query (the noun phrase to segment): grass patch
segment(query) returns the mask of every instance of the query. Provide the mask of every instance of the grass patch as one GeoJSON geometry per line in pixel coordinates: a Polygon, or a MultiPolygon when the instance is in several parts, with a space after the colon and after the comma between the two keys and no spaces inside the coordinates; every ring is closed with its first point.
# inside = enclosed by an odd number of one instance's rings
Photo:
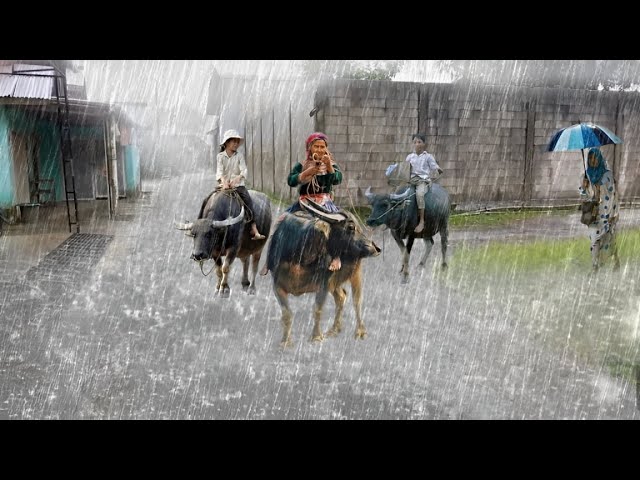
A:
{"type": "Polygon", "coordinates": [[[450,262],[452,267],[472,268],[476,270],[495,273],[503,270],[528,272],[552,265],[562,265],[572,262],[590,262],[589,239],[567,239],[552,241],[538,241],[522,244],[493,241],[481,246],[464,246],[456,252],[450,262]]]}
{"type": "Polygon", "coordinates": [[[521,210],[519,211],[489,211],[473,213],[453,213],[450,217],[449,225],[453,228],[464,228],[480,226],[504,226],[515,223],[522,222],[534,218],[549,216],[565,216],[576,212],[573,210],[521,210]]]}
{"type": "MultiPolygon", "coordinates": [[[[589,239],[585,234],[585,238],[537,241],[526,243],[513,243],[493,241],[481,246],[464,246],[454,254],[450,266],[468,269],[472,268],[480,271],[493,272],[503,270],[529,272],[550,266],[564,265],[571,263],[590,265],[591,260],[589,239]]],[[[640,257],[640,229],[618,231],[618,249],[621,260],[640,257]]]]}
{"type": "Polygon", "coordinates": [[[634,294],[638,289],[635,275],[640,257],[640,228],[618,230],[618,246],[622,267],[619,271],[613,271],[610,260],[596,277],[591,277],[591,260],[588,237],[524,242],[494,242],[473,246],[461,245],[452,255],[447,273],[451,286],[480,301],[479,312],[485,304],[489,310],[494,305],[500,305],[495,311],[516,319],[519,327],[528,330],[532,338],[549,349],[573,352],[581,362],[603,370],[607,374],[638,384],[640,372],[640,352],[636,336],[638,299],[634,294]]]}
{"type": "MultiPolygon", "coordinates": [[[[508,211],[486,211],[474,213],[452,213],[449,222],[449,226],[454,229],[480,226],[504,226],[534,218],[553,215],[558,216],[564,216],[575,212],[573,209],[571,210],[530,210],[508,211]]],[[[366,206],[356,207],[344,208],[357,216],[364,222],[371,213],[371,206],[366,206]]]]}
{"type": "Polygon", "coordinates": [[[640,359],[634,360],[624,358],[614,354],[611,354],[606,357],[605,364],[611,376],[625,379],[629,381],[637,383],[640,382],[640,359]]]}
{"type": "MultiPolygon", "coordinates": [[[[519,211],[486,211],[475,213],[451,213],[449,224],[451,228],[463,228],[479,226],[503,226],[542,216],[556,215],[560,216],[574,213],[574,210],[569,211],[565,210],[523,210],[519,211]]],[[[354,207],[344,207],[344,209],[354,214],[364,222],[368,218],[371,213],[371,206],[356,206],[354,207]]]]}

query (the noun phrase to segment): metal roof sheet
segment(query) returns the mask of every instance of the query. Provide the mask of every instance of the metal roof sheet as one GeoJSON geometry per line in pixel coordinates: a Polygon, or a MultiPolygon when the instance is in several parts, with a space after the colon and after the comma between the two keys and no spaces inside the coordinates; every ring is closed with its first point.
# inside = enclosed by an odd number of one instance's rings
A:
{"type": "Polygon", "coordinates": [[[15,76],[4,75],[4,73],[12,73],[12,69],[11,65],[0,65],[0,97],[12,97],[14,92],[17,81],[17,77],[15,76]]]}
{"type": "Polygon", "coordinates": [[[0,75],[0,97],[26,98],[41,99],[50,99],[52,95],[53,78],[41,76],[44,75],[50,75],[54,72],[45,66],[21,64],[0,66],[0,73],[28,72],[30,75],[0,75]]]}

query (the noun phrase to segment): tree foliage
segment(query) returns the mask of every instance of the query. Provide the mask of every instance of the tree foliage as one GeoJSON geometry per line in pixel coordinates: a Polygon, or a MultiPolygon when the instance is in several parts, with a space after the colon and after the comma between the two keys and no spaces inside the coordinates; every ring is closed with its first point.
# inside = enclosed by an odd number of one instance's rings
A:
{"type": "Polygon", "coordinates": [[[616,90],[634,88],[640,81],[640,61],[634,60],[441,60],[437,62],[442,71],[451,73],[457,81],[487,84],[551,87],[616,90]]]}
{"type": "Polygon", "coordinates": [[[350,78],[364,80],[392,80],[395,75],[399,72],[405,61],[393,60],[363,61],[355,60],[308,60],[303,62],[302,66],[302,70],[305,75],[314,77],[345,78],[350,78]]]}

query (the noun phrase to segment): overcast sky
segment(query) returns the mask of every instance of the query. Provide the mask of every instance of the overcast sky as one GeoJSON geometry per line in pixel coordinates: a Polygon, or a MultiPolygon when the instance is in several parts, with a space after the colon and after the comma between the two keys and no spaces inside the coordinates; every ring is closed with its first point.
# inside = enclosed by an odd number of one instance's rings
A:
{"type": "MultiPolygon", "coordinates": [[[[221,75],[240,74],[279,78],[300,76],[302,60],[86,60],[85,65],[85,74],[88,98],[93,101],[116,102],[142,101],[154,104],[156,100],[167,108],[180,101],[196,109],[204,108],[209,79],[214,69],[221,75]]],[[[396,81],[447,81],[446,77],[439,76],[434,69],[434,61],[407,61],[403,69],[396,77],[396,81]]]]}

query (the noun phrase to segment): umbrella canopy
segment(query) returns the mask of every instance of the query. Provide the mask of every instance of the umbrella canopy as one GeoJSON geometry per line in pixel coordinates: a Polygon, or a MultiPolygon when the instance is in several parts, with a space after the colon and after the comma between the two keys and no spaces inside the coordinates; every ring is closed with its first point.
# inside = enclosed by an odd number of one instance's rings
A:
{"type": "Polygon", "coordinates": [[[564,151],[579,150],[611,144],[620,144],[624,142],[612,132],[604,127],[589,123],[581,123],[564,128],[555,133],[548,145],[547,151],[564,151]]]}

